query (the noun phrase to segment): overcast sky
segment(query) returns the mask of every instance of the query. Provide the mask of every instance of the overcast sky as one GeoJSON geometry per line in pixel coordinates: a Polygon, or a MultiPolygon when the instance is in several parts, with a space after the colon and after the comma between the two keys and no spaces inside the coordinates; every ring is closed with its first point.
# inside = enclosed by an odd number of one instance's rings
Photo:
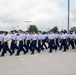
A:
{"type": "MultiPolygon", "coordinates": [[[[67,29],[67,1],[69,0],[0,0],[0,30],[4,30],[19,29],[17,28],[25,30],[27,29],[27,23],[26,25],[25,20],[27,20],[32,21],[28,24],[31,25],[29,24],[33,24],[38,25],[36,26],[40,29],[38,30],[46,30],[50,29],[55,26],[58,26],[60,31],[60,29],[67,29]],[[19,27],[16,26],[20,25],[19,26],[19,27]]],[[[70,8],[71,6],[70,12],[71,10],[70,15],[70,27],[76,26],[76,0],[70,0],[71,2],[70,8]]]]}

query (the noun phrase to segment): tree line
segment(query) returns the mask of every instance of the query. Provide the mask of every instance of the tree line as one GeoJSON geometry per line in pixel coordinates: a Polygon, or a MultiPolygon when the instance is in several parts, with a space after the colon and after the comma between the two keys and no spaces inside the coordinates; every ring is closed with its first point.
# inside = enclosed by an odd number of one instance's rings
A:
{"type": "MultiPolygon", "coordinates": [[[[30,25],[28,29],[29,32],[34,32],[32,31],[38,32],[38,27],[35,25],[30,25]]],[[[54,27],[49,29],[52,30],[54,32],[58,32],[59,30],[57,26],[54,27]]],[[[76,31],[76,27],[72,27],[71,29],[70,27],[70,31],[74,31],[72,32],[76,31]]]]}

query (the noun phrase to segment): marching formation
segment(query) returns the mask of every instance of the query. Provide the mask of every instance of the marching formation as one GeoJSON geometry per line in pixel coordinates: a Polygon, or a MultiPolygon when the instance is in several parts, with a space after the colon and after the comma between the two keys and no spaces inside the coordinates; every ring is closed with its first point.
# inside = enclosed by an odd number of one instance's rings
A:
{"type": "Polygon", "coordinates": [[[76,43],[76,31],[74,34],[73,32],[67,33],[66,31],[56,32],[54,34],[52,30],[48,32],[44,32],[38,31],[37,33],[34,31],[29,33],[28,31],[24,31],[20,30],[18,32],[15,30],[14,30],[10,32],[11,37],[9,40],[8,33],[9,32],[4,31],[0,31],[0,53],[1,53],[0,57],[4,56],[7,51],[10,53],[10,56],[14,54],[16,51],[16,54],[14,55],[19,56],[21,51],[23,51],[24,54],[27,54],[30,50],[31,54],[34,54],[36,50],[39,54],[40,53],[42,49],[42,51],[49,49],[49,53],[52,53],[53,50],[57,51],[58,49],[61,50],[63,49],[63,52],[66,52],[69,48],[71,45],[72,49],[75,49],[76,43]],[[11,41],[11,44],[9,48],[9,43],[7,42],[11,41]]]}

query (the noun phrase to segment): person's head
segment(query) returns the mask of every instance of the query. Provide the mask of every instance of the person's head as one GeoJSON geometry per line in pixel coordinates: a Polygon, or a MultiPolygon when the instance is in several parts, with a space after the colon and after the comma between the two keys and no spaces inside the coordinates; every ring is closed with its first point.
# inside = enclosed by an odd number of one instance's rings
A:
{"type": "Polygon", "coordinates": [[[76,35],[76,30],[75,33],[76,35]]]}
{"type": "Polygon", "coordinates": [[[41,34],[41,31],[38,31],[38,34],[41,34]]]}
{"type": "Polygon", "coordinates": [[[65,32],[61,31],[61,35],[62,34],[65,32]]]}
{"type": "Polygon", "coordinates": [[[70,35],[71,34],[74,32],[70,31],[70,35]]]}
{"type": "Polygon", "coordinates": [[[25,33],[26,35],[30,33],[28,32],[27,30],[25,33]]]}
{"type": "Polygon", "coordinates": [[[55,34],[58,34],[58,32],[55,32],[55,34]]]}
{"type": "Polygon", "coordinates": [[[60,32],[57,33],[60,34],[60,32]]]}
{"type": "Polygon", "coordinates": [[[6,35],[9,33],[6,31],[4,31],[3,34],[6,35]]]}
{"type": "Polygon", "coordinates": [[[13,33],[14,34],[17,32],[14,30],[13,33]]]}
{"type": "Polygon", "coordinates": [[[35,30],[34,32],[33,30],[33,34],[36,34],[35,30]]]}
{"type": "Polygon", "coordinates": [[[66,32],[68,31],[64,30],[64,34],[68,33],[66,32]]]}
{"type": "Polygon", "coordinates": [[[23,33],[22,32],[22,30],[19,30],[19,34],[23,33]]]}
{"type": "Polygon", "coordinates": [[[49,33],[52,34],[53,32],[54,31],[50,30],[49,33]]]}
{"type": "Polygon", "coordinates": [[[0,33],[1,35],[1,30],[0,33]]]}
{"type": "Polygon", "coordinates": [[[3,31],[1,31],[1,34],[3,34],[3,31]]]}
{"type": "Polygon", "coordinates": [[[13,31],[10,31],[10,34],[13,34],[13,31]]]}
{"type": "Polygon", "coordinates": [[[46,34],[46,32],[44,30],[42,34],[46,34]]]}
{"type": "Polygon", "coordinates": [[[25,31],[22,31],[22,34],[25,34],[25,31]]]}
{"type": "Polygon", "coordinates": [[[24,35],[26,31],[23,31],[23,33],[24,35]]]}
{"type": "Polygon", "coordinates": [[[32,32],[29,33],[32,35],[32,32]]]}

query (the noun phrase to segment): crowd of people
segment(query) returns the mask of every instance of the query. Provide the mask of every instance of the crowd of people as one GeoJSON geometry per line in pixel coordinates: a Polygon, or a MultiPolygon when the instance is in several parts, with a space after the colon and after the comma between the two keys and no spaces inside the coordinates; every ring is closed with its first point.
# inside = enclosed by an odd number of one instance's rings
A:
{"type": "Polygon", "coordinates": [[[63,49],[63,52],[66,52],[69,48],[71,45],[72,49],[75,49],[76,43],[76,30],[74,34],[72,31],[68,33],[64,30],[64,31],[59,32],[55,32],[55,33],[51,30],[47,32],[38,31],[37,34],[35,31],[31,32],[19,30],[20,31],[12,30],[14,31],[10,31],[11,38],[9,40],[8,33],[9,32],[4,31],[0,31],[0,53],[1,53],[0,57],[4,56],[7,51],[10,53],[10,56],[14,54],[16,51],[16,54],[14,55],[19,56],[21,51],[23,51],[24,54],[27,54],[30,50],[31,54],[34,54],[36,50],[39,54],[42,50],[43,51],[48,49],[50,54],[51,53],[52,53],[53,50],[57,51],[58,49],[61,50],[63,49]],[[8,43],[11,39],[11,44],[9,48],[9,43],[8,43]]]}

